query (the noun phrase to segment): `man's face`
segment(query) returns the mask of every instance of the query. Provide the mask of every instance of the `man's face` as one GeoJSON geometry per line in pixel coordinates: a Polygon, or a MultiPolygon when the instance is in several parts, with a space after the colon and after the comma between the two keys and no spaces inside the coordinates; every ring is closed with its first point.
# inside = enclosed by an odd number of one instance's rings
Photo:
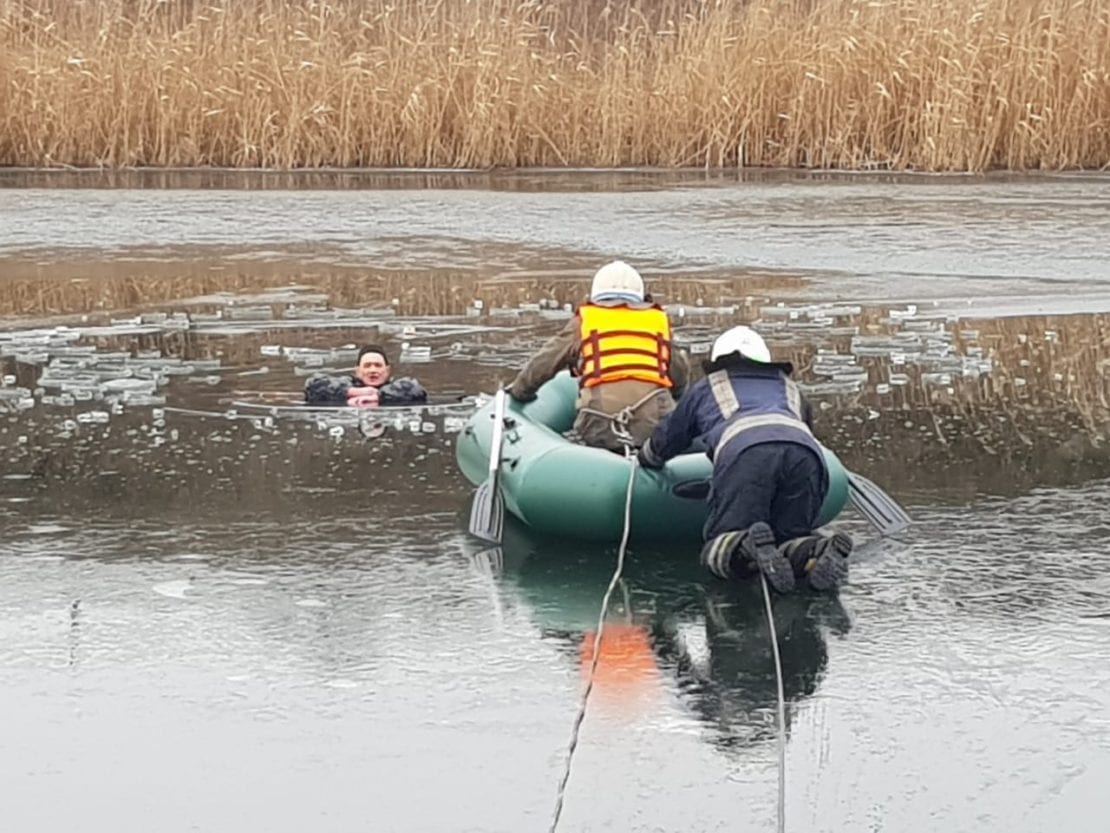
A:
{"type": "Polygon", "coordinates": [[[381,353],[371,352],[362,356],[358,364],[355,375],[366,385],[379,387],[388,381],[390,374],[390,369],[381,353]]]}

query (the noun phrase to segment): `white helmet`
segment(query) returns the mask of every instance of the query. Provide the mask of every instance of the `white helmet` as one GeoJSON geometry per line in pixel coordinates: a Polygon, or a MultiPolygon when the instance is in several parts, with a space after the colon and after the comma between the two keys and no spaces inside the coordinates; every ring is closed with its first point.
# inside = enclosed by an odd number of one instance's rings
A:
{"type": "Polygon", "coordinates": [[[720,335],[714,342],[711,353],[711,361],[715,361],[720,358],[735,352],[750,360],[762,363],[771,363],[770,351],[762,337],[749,327],[741,325],[731,328],[720,335]]]}
{"type": "Polygon", "coordinates": [[[618,260],[609,263],[598,269],[593,278],[590,293],[590,299],[595,301],[605,296],[612,296],[634,301],[644,301],[644,285],[643,280],[638,271],[623,261],[618,260]]]}

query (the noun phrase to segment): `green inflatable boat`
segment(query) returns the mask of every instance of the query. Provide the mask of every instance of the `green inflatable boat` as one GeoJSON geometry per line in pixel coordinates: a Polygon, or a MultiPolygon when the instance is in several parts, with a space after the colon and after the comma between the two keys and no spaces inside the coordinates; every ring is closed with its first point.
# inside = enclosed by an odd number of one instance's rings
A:
{"type": "MultiPolygon", "coordinates": [[[[534,402],[519,403],[509,399],[503,440],[500,485],[507,511],[538,533],[588,540],[619,541],[623,529],[625,497],[631,462],[613,453],[572,443],[561,435],[572,427],[576,414],[577,382],[565,371],[541,387],[534,402]]],[[[662,470],[637,469],[632,493],[631,538],[642,540],[657,539],[699,541],[706,514],[705,489],[713,467],[704,453],[683,454],[669,461],[662,470]]],[[[487,478],[493,429],[493,399],[470,416],[457,439],[456,460],[468,481],[478,485],[487,478]]],[[[818,523],[827,524],[841,511],[848,498],[847,473],[834,453],[824,449],[831,480],[818,523]]]]}

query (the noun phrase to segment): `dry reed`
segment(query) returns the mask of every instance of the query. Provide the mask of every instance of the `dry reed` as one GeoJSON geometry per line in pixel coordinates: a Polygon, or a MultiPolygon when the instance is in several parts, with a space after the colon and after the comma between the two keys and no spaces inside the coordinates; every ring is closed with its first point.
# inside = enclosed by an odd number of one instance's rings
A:
{"type": "Polygon", "coordinates": [[[289,0],[0,0],[0,166],[448,167],[531,166],[758,166],[951,170],[1099,168],[1110,164],[1110,6],[1103,0],[683,0],[542,3],[537,0],[289,0]]]}

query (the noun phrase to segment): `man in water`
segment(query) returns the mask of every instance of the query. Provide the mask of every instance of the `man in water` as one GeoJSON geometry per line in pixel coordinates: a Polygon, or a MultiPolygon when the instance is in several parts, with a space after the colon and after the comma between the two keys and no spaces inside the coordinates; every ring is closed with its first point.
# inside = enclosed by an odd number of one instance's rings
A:
{"type": "Polygon", "coordinates": [[[846,578],[852,539],[842,532],[829,537],[813,533],[829,483],[823,452],[812,432],[812,410],[791,377],[793,366],[788,362],[773,362],[765,340],[747,326],[737,326],[723,333],[714,343],[704,379],[694,384],[638,453],[639,463],[648,468],[661,468],[665,461],[687,450],[695,438],[703,438],[713,466],[708,515],[703,534],[702,562],[721,578],[762,572],[778,592],[793,590],[796,578],[805,577],[813,589],[832,590],[846,578]]]}
{"type": "Polygon", "coordinates": [[[392,378],[390,362],[384,348],[378,345],[369,345],[360,349],[353,376],[335,377],[319,374],[314,375],[307,380],[304,391],[306,405],[349,405],[357,407],[368,407],[423,404],[427,399],[427,393],[417,380],[410,377],[392,378]]]}
{"type": "Polygon", "coordinates": [[[645,294],[643,279],[635,269],[623,261],[614,261],[598,269],[593,278],[589,300],[581,305],[573,318],[529,360],[508,389],[513,400],[531,401],[540,387],[564,368],[579,378],[579,392],[574,432],[582,444],[622,453],[625,438],[638,447],[647,439],[658,422],[674,408],[674,401],[685,386],[689,367],[684,353],[672,349],[670,323],[665,312],[645,294]]]}

